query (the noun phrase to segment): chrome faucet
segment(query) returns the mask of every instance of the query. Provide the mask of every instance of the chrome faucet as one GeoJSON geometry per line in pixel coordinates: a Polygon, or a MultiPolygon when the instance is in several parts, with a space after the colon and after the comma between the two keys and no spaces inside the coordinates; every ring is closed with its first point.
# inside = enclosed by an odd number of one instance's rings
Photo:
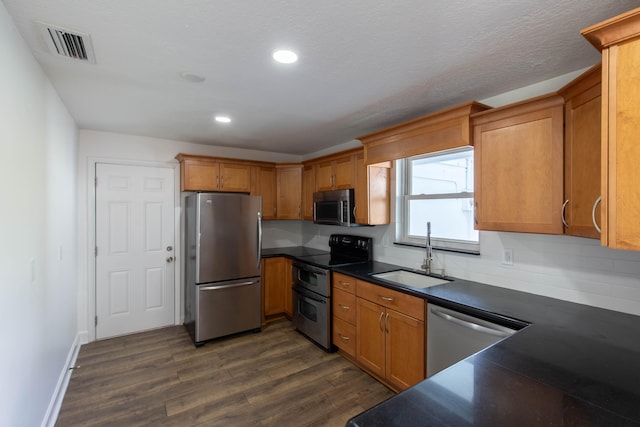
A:
{"type": "Polygon", "coordinates": [[[432,265],[433,255],[431,243],[431,223],[427,221],[426,249],[426,256],[423,264],[421,267],[425,270],[427,274],[432,274],[432,265]]]}

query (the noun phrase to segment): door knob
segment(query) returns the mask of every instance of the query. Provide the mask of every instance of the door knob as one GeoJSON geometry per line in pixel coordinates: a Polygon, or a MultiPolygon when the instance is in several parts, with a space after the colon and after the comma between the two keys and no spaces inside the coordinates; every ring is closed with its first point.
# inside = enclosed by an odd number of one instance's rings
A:
{"type": "Polygon", "coordinates": [[[171,256],[170,256],[166,259],[167,263],[169,263],[173,262],[174,258],[171,256]]]}

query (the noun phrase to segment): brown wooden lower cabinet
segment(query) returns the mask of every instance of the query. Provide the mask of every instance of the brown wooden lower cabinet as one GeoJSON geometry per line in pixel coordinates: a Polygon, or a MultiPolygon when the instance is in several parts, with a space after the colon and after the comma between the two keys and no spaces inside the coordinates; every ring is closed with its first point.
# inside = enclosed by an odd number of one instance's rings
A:
{"type": "Polygon", "coordinates": [[[333,344],[339,348],[341,353],[393,389],[401,391],[425,379],[425,301],[420,298],[334,273],[332,301],[333,307],[333,344]]]}
{"type": "Polygon", "coordinates": [[[280,318],[284,315],[291,317],[292,313],[292,296],[291,291],[292,269],[292,263],[290,259],[283,257],[276,257],[272,258],[264,258],[262,261],[262,279],[264,319],[268,320],[280,318]]]}

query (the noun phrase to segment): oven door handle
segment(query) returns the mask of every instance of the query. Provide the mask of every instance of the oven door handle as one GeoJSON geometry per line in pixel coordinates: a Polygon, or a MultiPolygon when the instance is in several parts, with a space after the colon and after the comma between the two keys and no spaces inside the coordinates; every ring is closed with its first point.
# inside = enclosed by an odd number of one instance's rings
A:
{"type": "Polygon", "coordinates": [[[326,270],[311,266],[307,264],[295,263],[293,263],[293,267],[295,267],[299,269],[300,270],[309,271],[315,274],[326,276],[327,275],[327,271],[326,270]]]}
{"type": "Polygon", "coordinates": [[[311,297],[308,293],[303,291],[298,287],[293,286],[295,287],[292,288],[294,292],[298,293],[302,298],[305,298],[309,300],[324,304],[328,301],[322,299],[311,297]]]}

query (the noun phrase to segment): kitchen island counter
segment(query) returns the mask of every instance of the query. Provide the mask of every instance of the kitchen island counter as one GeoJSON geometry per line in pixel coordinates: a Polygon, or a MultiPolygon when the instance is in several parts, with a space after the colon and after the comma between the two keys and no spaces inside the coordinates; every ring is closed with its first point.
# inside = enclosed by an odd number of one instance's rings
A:
{"type": "Polygon", "coordinates": [[[379,261],[337,268],[333,270],[356,278],[423,297],[429,302],[518,329],[518,333],[460,362],[350,420],[348,426],[422,426],[485,425],[640,425],[640,324],[640,317],[618,312],[454,278],[448,283],[423,289],[396,285],[375,278],[370,275],[404,268],[379,261]]]}

